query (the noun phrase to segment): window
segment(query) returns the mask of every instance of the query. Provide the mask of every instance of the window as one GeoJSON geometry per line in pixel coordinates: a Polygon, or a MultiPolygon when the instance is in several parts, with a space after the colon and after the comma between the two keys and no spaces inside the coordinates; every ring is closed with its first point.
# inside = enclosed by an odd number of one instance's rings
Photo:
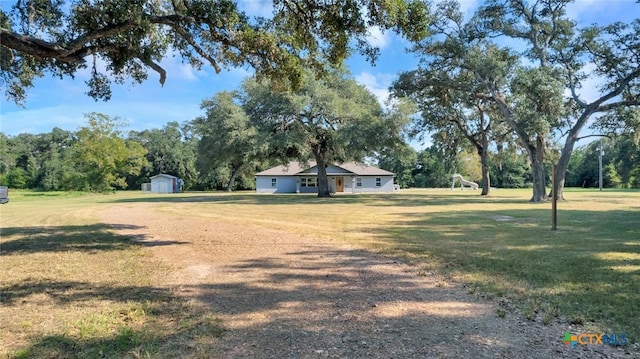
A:
{"type": "Polygon", "coordinates": [[[315,178],[307,178],[307,186],[310,187],[316,187],[317,185],[317,179],[315,178]]]}
{"type": "Polygon", "coordinates": [[[300,178],[300,186],[303,187],[316,187],[317,182],[316,178],[300,178]]]}
{"type": "Polygon", "coordinates": [[[272,188],[276,188],[277,186],[277,178],[271,178],[271,186],[272,188]]]}
{"type": "Polygon", "coordinates": [[[381,187],[381,178],[379,177],[378,176],[375,180],[375,186],[377,187],[381,187]]]}
{"type": "Polygon", "coordinates": [[[356,187],[362,187],[362,178],[358,178],[360,177],[356,178],[356,187]]]}

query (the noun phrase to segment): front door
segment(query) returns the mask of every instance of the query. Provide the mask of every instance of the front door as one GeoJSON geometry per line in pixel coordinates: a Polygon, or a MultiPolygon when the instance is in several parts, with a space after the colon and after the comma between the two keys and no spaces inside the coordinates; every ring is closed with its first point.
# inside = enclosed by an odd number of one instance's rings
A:
{"type": "Polygon", "coordinates": [[[337,177],[336,180],[336,192],[343,192],[344,190],[344,188],[343,177],[337,177]]]}

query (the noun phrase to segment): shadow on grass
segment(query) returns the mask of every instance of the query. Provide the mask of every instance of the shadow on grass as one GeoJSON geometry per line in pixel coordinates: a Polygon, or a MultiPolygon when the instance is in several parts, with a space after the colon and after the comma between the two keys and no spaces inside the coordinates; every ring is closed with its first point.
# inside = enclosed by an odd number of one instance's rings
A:
{"type": "Polygon", "coordinates": [[[359,204],[375,206],[429,206],[464,205],[476,203],[502,203],[507,204],[514,203],[518,204],[529,203],[529,200],[522,197],[488,197],[480,196],[478,191],[448,191],[445,190],[412,194],[399,192],[395,193],[365,193],[359,194],[341,193],[328,198],[319,198],[313,194],[269,194],[247,193],[214,193],[207,195],[198,195],[193,193],[172,195],[156,196],[152,195],[130,198],[109,200],[108,203],[156,203],[160,202],[175,203],[204,203],[227,204],[278,205],[311,204],[315,205],[322,204],[334,205],[339,204],[359,204]]]}
{"type": "MultiPolygon", "coordinates": [[[[550,209],[533,208],[529,209],[502,211],[462,211],[438,213],[408,213],[402,219],[373,233],[389,251],[396,253],[410,253],[436,259],[442,264],[440,269],[463,278],[492,296],[504,296],[523,305],[525,301],[539,301],[558,309],[571,320],[598,322],[611,329],[627,333],[635,338],[640,337],[640,329],[637,325],[640,315],[640,214],[633,210],[587,211],[579,210],[560,210],[558,216],[558,231],[551,231],[550,209]]],[[[535,314],[542,308],[535,307],[535,314]]]]}
{"type": "MultiPolygon", "coordinates": [[[[180,286],[183,293],[207,304],[206,309],[199,306],[187,306],[184,300],[167,289],[148,286],[115,286],[76,282],[34,281],[1,289],[11,295],[6,305],[20,307],[19,302],[32,293],[48,294],[60,305],[87,303],[97,299],[117,302],[140,310],[146,315],[141,326],[123,324],[103,335],[54,334],[35,338],[28,347],[14,353],[14,358],[55,357],[74,358],[123,357],[242,357],[260,358],[289,357],[355,357],[392,358],[456,357],[453,353],[467,353],[475,358],[528,357],[535,352],[542,357],[552,357],[564,349],[559,332],[557,342],[550,343],[536,340],[532,327],[527,329],[528,336],[522,335],[520,326],[496,317],[489,307],[477,302],[473,296],[456,294],[436,285],[432,282],[420,283],[414,270],[396,270],[400,264],[393,259],[358,250],[311,249],[275,257],[259,257],[226,267],[223,271],[233,274],[224,281],[180,286]],[[208,311],[228,317],[228,334],[221,337],[223,330],[219,322],[211,317],[208,311]]],[[[580,354],[589,349],[584,346],[571,352],[580,354]]]]}
{"type": "Polygon", "coordinates": [[[199,342],[205,342],[221,336],[224,331],[215,321],[203,320],[198,322],[195,318],[189,321],[189,325],[176,328],[170,334],[164,333],[155,333],[153,328],[133,329],[125,327],[119,329],[116,334],[112,334],[106,337],[77,339],[63,334],[47,336],[40,338],[28,348],[17,351],[10,358],[18,359],[37,358],[152,358],[185,357],[193,356],[198,357],[207,357],[206,351],[199,353],[197,347],[199,342]]]}
{"type": "Polygon", "coordinates": [[[501,357],[522,349],[506,323],[495,324],[494,320],[501,321],[489,309],[469,295],[455,295],[427,280],[422,282],[413,270],[399,270],[407,266],[394,259],[375,255],[365,250],[341,250],[321,248],[289,253],[276,257],[259,257],[224,268],[233,280],[200,285],[190,288],[198,299],[209,304],[215,312],[230,318],[229,326],[236,327],[220,343],[220,351],[230,353],[240,347],[249,347],[252,353],[241,353],[238,357],[270,358],[311,357],[315,353],[302,351],[308,348],[316,349],[317,356],[346,358],[437,357],[449,356],[461,346],[473,353],[487,352],[489,356],[476,357],[501,357]],[[492,349],[483,348],[483,341],[501,343],[492,349]],[[459,339],[447,339],[459,335],[459,339]]]}
{"type": "Polygon", "coordinates": [[[1,296],[0,301],[3,305],[15,305],[20,303],[26,298],[33,295],[45,295],[58,305],[95,300],[106,300],[114,302],[143,301],[169,301],[172,297],[165,289],[145,286],[120,286],[102,285],[98,283],[94,283],[71,281],[39,280],[33,280],[29,279],[16,284],[0,287],[1,296]]]}
{"type": "Polygon", "coordinates": [[[13,358],[98,358],[145,357],[175,357],[192,353],[197,343],[209,341],[213,338],[220,337],[224,331],[217,319],[207,312],[189,305],[184,299],[172,293],[169,289],[149,286],[116,286],[77,282],[28,281],[21,284],[2,288],[2,302],[4,306],[20,308],[31,295],[37,295],[41,301],[43,294],[53,299],[54,304],[61,306],[90,304],[98,300],[112,302],[109,310],[103,309],[100,313],[89,314],[77,322],[67,324],[64,333],[35,337],[27,347],[15,351],[8,357],[13,358]]]}
{"type": "Polygon", "coordinates": [[[184,243],[179,241],[141,242],[147,236],[124,236],[113,233],[113,229],[137,229],[141,227],[130,225],[122,225],[96,224],[95,225],[73,226],[21,227],[2,228],[0,232],[1,236],[9,239],[0,241],[0,256],[42,252],[91,251],[106,251],[123,250],[133,246],[151,246],[177,244],[184,243]]]}

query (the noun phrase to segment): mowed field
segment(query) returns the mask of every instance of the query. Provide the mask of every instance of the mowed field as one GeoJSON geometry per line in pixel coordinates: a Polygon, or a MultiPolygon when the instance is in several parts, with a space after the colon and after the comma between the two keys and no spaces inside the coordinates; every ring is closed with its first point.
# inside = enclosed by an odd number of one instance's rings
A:
{"type": "Polygon", "coordinates": [[[558,206],[558,231],[551,231],[551,203],[530,204],[530,190],[495,190],[489,198],[480,197],[478,191],[406,190],[390,194],[340,195],[322,200],[310,195],[263,195],[252,193],[188,193],[172,195],[159,195],[125,192],[107,195],[27,192],[11,191],[11,202],[0,207],[0,355],[12,357],[68,357],[70,352],[82,357],[143,357],[161,353],[167,357],[205,357],[212,340],[224,332],[214,313],[178,295],[163,279],[172,268],[159,260],[132,238],[116,234],[112,227],[101,221],[101,211],[143,201],[175,219],[197,217],[254,227],[278,229],[297,234],[353,243],[412,263],[421,275],[438,277],[444,287],[450,282],[463,283],[473,295],[497,302],[496,316],[520,316],[533,322],[569,324],[583,328],[582,332],[624,333],[633,344],[640,340],[640,191],[568,190],[558,206]]]}

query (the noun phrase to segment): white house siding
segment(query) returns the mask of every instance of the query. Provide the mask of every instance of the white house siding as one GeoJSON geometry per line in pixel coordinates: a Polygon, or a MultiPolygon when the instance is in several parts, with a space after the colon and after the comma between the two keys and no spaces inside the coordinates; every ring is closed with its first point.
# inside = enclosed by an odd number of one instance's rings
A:
{"type": "MultiPolygon", "coordinates": [[[[374,192],[390,192],[394,191],[393,176],[360,176],[362,183],[362,187],[357,187],[355,178],[353,185],[356,186],[354,191],[355,193],[374,192]],[[376,178],[381,178],[381,187],[376,187],[376,178]]],[[[347,192],[346,186],[344,191],[347,192]]]]}
{"type": "MultiPolygon", "coordinates": [[[[393,173],[374,167],[352,162],[336,165],[330,165],[326,167],[328,180],[329,189],[332,193],[337,191],[337,179],[342,177],[343,183],[342,193],[391,192],[395,190],[393,182],[393,173]],[[360,178],[362,186],[357,188],[355,178],[360,178]],[[376,177],[381,179],[379,188],[376,185],[376,177]]],[[[307,186],[303,187],[301,179],[317,178],[317,167],[312,164],[303,164],[296,162],[292,162],[288,164],[274,167],[256,174],[256,191],[263,193],[317,193],[317,186],[311,187],[307,186]],[[272,188],[271,184],[272,178],[277,178],[277,186],[272,188]],[[313,167],[304,169],[310,165],[313,167]]]]}
{"type": "Polygon", "coordinates": [[[256,191],[260,193],[296,193],[296,178],[288,176],[256,176],[256,191]],[[277,178],[277,187],[272,187],[272,178],[277,178]]]}

